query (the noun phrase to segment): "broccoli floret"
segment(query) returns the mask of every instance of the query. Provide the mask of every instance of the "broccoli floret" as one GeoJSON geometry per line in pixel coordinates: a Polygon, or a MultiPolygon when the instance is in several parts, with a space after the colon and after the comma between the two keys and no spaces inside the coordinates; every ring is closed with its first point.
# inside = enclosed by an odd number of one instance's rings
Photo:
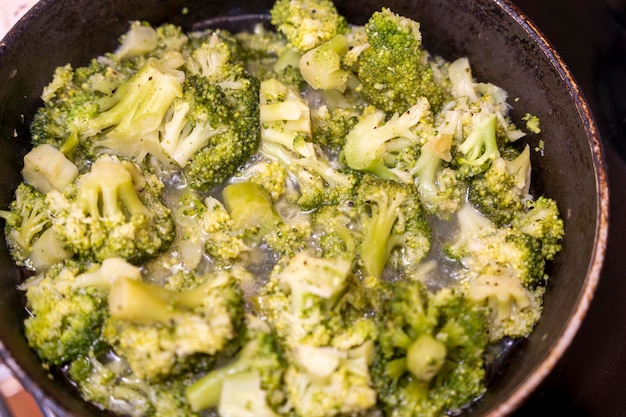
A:
{"type": "Polygon", "coordinates": [[[455,171],[447,166],[444,154],[449,154],[450,140],[442,150],[441,142],[446,141],[445,135],[432,138],[420,148],[420,154],[413,167],[408,170],[415,179],[421,203],[427,211],[445,219],[449,217],[458,210],[465,195],[466,188],[464,183],[458,180],[455,171]]]}
{"type": "Polygon", "coordinates": [[[357,180],[355,176],[348,172],[342,172],[341,166],[331,164],[327,156],[310,141],[311,131],[310,110],[308,104],[300,97],[298,93],[274,79],[263,82],[261,102],[262,138],[261,153],[266,157],[283,165],[293,175],[298,186],[300,195],[297,199],[297,203],[305,209],[314,209],[324,202],[335,203],[350,197],[353,193],[357,180]]]}
{"type": "Polygon", "coordinates": [[[222,183],[236,172],[258,149],[260,136],[259,129],[259,80],[248,74],[241,65],[233,62],[227,44],[214,32],[209,41],[193,51],[186,63],[187,76],[184,83],[182,98],[175,100],[167,116],[160,146],[183,168],[190,185],[197,189],[206,190],[215,185],[222,183]]]}
{"type": "Polygon", "coordinates": [[[445,94],[441,83],[437,80],[429,63],[429,56],[422,48],[421,35],[419,23],[393,13],[387,7],[373,14],[365,26],[369,46],[360,53],[357,63],[357,74],[361,83],[359,90],[370,103],[390,114],[403,113],[423,97],[427,99],[433,111],[438,111],[444,102],[445,94]]]}
{"type": "Polygon", "coordinates": [[[456,214],[456,223],[457,228],[456,233],[452,241],[445,243],[443,247],[443,251],[445,255],[452,259],[461,260],[468,254],[467,247],[469,241],[480,236],[493,233],[495,230],[495,225],[490,220],[474,209],[471,204],[465,203],[462,207],[456,214]]]}
{"type": "Polygon", "coordinates": [[[284,265],[278,263],[259,297],[259,306],[285,348],[289,364],[285,374],[285,388],[290,405],[297,415],[330,416],[342,413],[360,412],[372,407],[376,401],[376,394],[371,385],[368,368],[372,358],[373,322],[363,316],[363,312],[352,315],[349,310],[355,308],[349,299],[352,261],[340,258],[320,258],[305,252],[298,252],[284,265]]]}
{"type": "Polygon", "coordinates": [[[484,174],[474,177],[470,181],[468,197],[473,204],[497,226],[509,225],[518,212],[522,211],[525,200],[529,199],[528,191],[530,183],[530,149],[528,144],[522,153],[516,158],[510,161],[501,157],[495,160],[491,166],[484,174]]]}
{"type": "Polygon", "coordinates": [[[88,128],[90,120],[98,116],[101,107],[99,100],[109,95],[122,83],[127,79],[128,75],[94,59],[88,66],[75,69],[69,64],[56,69],[52,80],[43,90],[42,95],[43,105],[37,111],[30,126],[31,140],[33,145],[49,144],[59,149],[70,159],[80,166],[95,155],[94,144],[84,136],[88,128]]]}
{"type": "Polygon", "coordinates": [[[272,24],[276,27],[277,31],[285,36],[291,46],[303,52],[307,51],[315,47],[339,34],[344,33],[348,27],[345,18],[339,14],[331,0],[277,0],[270,11],[272,24]]]}
{"type": "Polygon", "coordinates": [[[545,196],[541,196],[535,200],[527,200],[523,212],[518,212],[513,221],[513,228],[533,237],[537,239],[541,242],[541,252],[543,257],[547,260],[553,260],[556,255],[561,249],[561,244],[564,234],[564,222],[560,215],[558,207],[555,201],[545,196]]]}
{"type": "Polygon", "coordinates": [[[174,225],[170,211],[160,200],[163,184],[156,176],[147,173],[141,173],[136,166],[108,156],[103,156],[93,163],[90,171],[78,177],[75,186],[71,187],[63,193],[52,191],[47,195],[53,221],[53,227],[64,247],[84,259],[101,261],[109,257],[119,256],[136,263],[155,256],[167,248],[174,238],[174,225]]]}
{"type": "Polygon", "coordinates": [[[483,352],[487,342],[484,314],[462,297],[448,289],[441,290],[435,294],[429,294],[421,284],[399,281],[392,284],[393,289],[384,305],[384,311],[381,320],[377,354],[372,371],[380,402],[386,414],[400,417],[417,415],[436,416],[446,413],[456,414],[485,392],[483,352]]]}
{"type": "Polygon", "coordinates": [[[242,293],[234,277],[228,271],[204,276],[204,282],[190,289],[180,291],[172,290],[146,282],[121,278],[113,281],[110,286],[108,300],[110,319],[106,322],[103,332],[103,338],[112,346],[116,353],[127,361],[134,374],[140,378],[148,380],[158,380],[189,366],[189,358],[199,354],[214,355],[228,347],[229,342],[235,338],[240,330],[243,318],[242,293]]]}
{"type": "Polygon", "coordinates": [[[15,192],[15,195],[7,210],[0,211],[0,217],[5,219],[5,223],[4,232],[11,256],[18,265],[27,265],[29,257],[32,251],[32,246],[37,240],[52,224],[49,212],[49,206],[46,201],[46,195],[38,191],[32,186],[22,182],[18,186],[15,192]]]}
{"type": "Polygon", "coordinates": [[[183,95],[183,83],[186,77],[182,71],[171,68],[165,63],[154,58],[150,58],[133,76],[117,87],[111,95],[99,99],[99,114],[88,121],[87,128],[82,135],[89,137],[99,135],[96,141],[98,145],[110,148],[114,152],[129,158],[140,160],[148,153],[158,156],[162,158],[158,144],[159,130],[170,106],[174,103],[175,99],[183,95]]]}
{"type": "Polygon", "coordinates": [[[188,271],[200,266],[205,256],[208,255],[213,264],[221,268],[231,266],[239,259],[242,254],[250,249],[244,242],[243,235],[233,228],[234,224],[233,220],[223,205],[217,198],[210,196],[203,199],[196,191],[187,190],[175,200],[173,216],[176,227],[176,237],[172,245],[175,259],[180,259],[188,271]]]}
{"type": "Polygon", "coordinates": [[[431,231],[423,209],[420,204],[415,191],[411,186],[391,181],[385,181],[373,176],[365,176],[358,188],[356,203],[361,212],[362,242],[359,249],[360,261],[365,274],[378,278],[382,276],[385,265],[391,260],[392,266],[397,267],[415,266],[424,258],[430,249],[430,243],[431,231]]]}
{"type": "Polygon", "coordinates": [[[315,90],[337,90],[343,93],[347,86],[349,78],[351,74],[348,70],[343,69],[341,65],[341,58],[348,50],[348,39],[342,35],[336,35],[331,39],[312,49],[305,53],[301,58],[299,64],[300,73],[305,81],[315,90]]]}
{"type": "Polygon", "coordinates": [[[312,235],[312,226],[307,216],[300,216],[299,218],[284,220],[269,234],[264,237],[264,241],[272,251],[281,256],[291,256],[298,252],[306,250],[309,248],[312,235]]]}
{"type": "Polygon", "coordinates": [[[480,112],[472,116],[471,127],[469,133],[458,147],[459,154],[457,155],[458,163],[457,173],[462,178],[468,178],[487,171],[494,161],[500,157],[500,153],[496,136],[497,118],[496,114],[489,112],[480,112]]]}
{"type": "Polygon", "coordinates": [[[188,417],[198,417],[196,413],[192,412],[186,400],[185,389],[190,383],[190,377],[171,378],[165,381],[148,383],[132,373],[125,361],[121,360],[103,349],[94,349],[87,355],[80,357],[68,366],[68,373],[83,398],[111,412],[132,417],[140,417],[148,415],[167,417],[183,416],[188,417]]]}
{"type": "Polygon", "coordinates": [[[370,340],[362,345],[346,350],[329,347],[317,347],[306,345],[299,345],[291,352],[293,356],[293,364],[285,371],[285,387],[290,403],[298,416],[322,417],[326,416],[345,415],[363,412],[373,407],[377,399],[376,392],[372,386],[369,370],[374,354],[373,342],[370,340]]]}
{"type": "Polygon", "coordinates": [[[52,145],[48,144],[42,144],[35,147],[24,156],[24,166],[22,170],[22,174],[25,182],[31,185],[40,192],[45,193],[53,189],[58,191],[62,191],[72,183],[79,173],[78,167],[73,163],[60,151],[52,145]]]}
{"type": "Polygon", "coordinates": [[[428,102],[424,99],[419,99],[414,105],[400,114],[396,114],[389,120],[385,122],[385,113],[379,110],[365,112],[353,129],[348,133],[343,151],[343,155],[348,166],[353,169],[372,173],[383,179],[400,179],[398,172],[387,165],[387,161],[396,153],[416,142],[419,142],[419,138],[415,131],[416,126],[428,120],[430,113],[428,102]]]}
{"type": "Polygon", "coordinates": [[[546,287],[539,286],[532,290],[528,289],[515,277],[505,274],[496,275],[481,275],[467,283],[466,298],[480,307],[486,310],[488,318],[488,333],[490,341],[496,342],[505,337],[520,338],[528,336],[541,316],[543,295],[546,287]]]}
{"type": "Polygon", "coordinates": [[[507,228],[502,228],[489,233],[484,233],[469,240],[466,245],[467,256],[462,263],[469,269],[471,274],[486,275],[498,275],[502,273],[509,275],[520,281],[525,287],[534,288],[543,283],[545,277],[544,273],[545,261],[541,252],[541,242],[532,236],[507,228]]]}
{"type": "Polygon", "coordinates": [[[288,260],[286,265],[279,264],[275,266],[268,282],[261,292],[259,297],[262,310],[271,326],[275,329],[277,336],[289,346],[294,346],[299,343],[308,343],[320,346],[329,343],[332,336],[330,320],[342,320],[339,316],[334,314],[329,316],[329,312],[342,296],[347,286],[348,280],[352,265],[350,261],[344,259],[322,258],[314,256],[307,252],[299,252],[288,260]]]}
{"type": "MultiPolygon", "coordinates": [[[[233,361],[213,370],[194,382],[186,388],[186,398],[192,410],[198,411],[213,407],[217,408],[222,415],[275,417],[278,413],[273,409],[282,403],[282,388],[284,363],[279,345],[271,332],[257,324],[250,326],[251,330],[248,340],[233,361]]],[[[253,318],[247,320],[259,320],[253,318]]]]}
{"type": "Polygon", "coordinates": [[[467,254],[462,260],[464,268],[459,271],[468,299],[487,309],[489,318],[489,339],[495,341],[505,336],[514,337],[525,337],[530,333],[541,314],[543,293],[545,292],[545,259],[541,253],[541,241],[534,237],[510,228],[501,228],[489,233],[484,233],[469,240],[466,245],[467,254]]]}
{"type": "Polygon", "coordinates": [[[286,167],[277,161],[267,160],[261,160],[248,166],[245,171],[240,175],[241,179],[257,184],[269,194],[274,203],[280,200],[289,193],[290,174],[286,167]]]}
{"type": "Polygon", "coordinates": [[[238,231],[244,235],[244,239],[257,246],[263,243],[279,255],[292,254],[307,247],[311,234],[311,228],[308,219],[303,215],[292,218],[283,218],[278,212],[267,193],[259,186],[252,182],[242,182],[228,185],[223,192],[224,199],[226,207],[234,222],[233,230],[238,231]]]}
{"type": "Polygon", "coordinates": [[[106,286],[114,275],[135,279],[139,273],[137,268],[123,262],[116,264],[111,262],[106,266],[82,264],[74,261],[67,261],[49,268],[43,273],[32,278],[25,285],[27,305],[31,315],[24,323],[27,340],[45,362],[54,365],[63,365],[89,353],[92,345],[100,339],[100,329],[108,315],[106,286]]]}
{"type": "Polygon", "coordinates": [[[312,214],[312,223],[313,233],[322,256],[332,258],[338,257],[353,261],[356,259],[360,242],[358,211],[353,201],[348,201],[335,205],[323,205],[312,214]]]}
{"type": "Polygon", "coordinates": [[[348,133],[353,130],[359,121],[358,117],[353,108],[335,107],[330,107],[325,104],[311,110],[312,136],[314,142],[324,146],[335,152],[339,152],[344,146],[348,133]]]}

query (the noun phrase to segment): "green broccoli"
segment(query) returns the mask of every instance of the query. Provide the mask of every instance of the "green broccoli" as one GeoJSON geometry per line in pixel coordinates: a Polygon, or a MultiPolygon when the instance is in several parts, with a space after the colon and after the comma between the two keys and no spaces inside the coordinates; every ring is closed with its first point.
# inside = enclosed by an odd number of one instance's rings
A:
{"type": "Polygon", "coordinates": [[[343,93],[347,86],[351,73],[341,67],[341,58],[348,50],[348,39],[342,35],[336,35],[331,39],[312,49],[305,53],[300,59],[299,66],[300,72],[304,80],[315,90],[337,90],[343,93]]]}
{"type": "Polygon", "coordinates": [[[371,109],[365,111],[359,121],[347,135],[343,149],[343,155],[348,166],[353,169],[372,173],[383,179],[404,179],[400,172],[387,165],[390,158],[396,153],[416,142],[421,141],[415,130],[419,124],[429,122],[430,112],[428,102],[424,99],[419,99],[417,103],[400,114],[396,114],[389,120],[385,122],[385,113],[379,110],[371,109]]]}
{"type": "Polygon", "coordinates": [[[34,147],[43,144],[48,144],[60,149],[65,156],[80,166],[96,155],[95,145],[92,141],[85,137],[88,130],[90,121],[100,113],[100,100],[109,95],[130,76],[123,71],[113,68],[95,59],[87,66],[74,69],[70,64],[57,68],[51,81],[44,89],[41,96],[44,104],[37,109],[30,126],[31,140],[34,147]]]}
{"type": "Polygon", "coordinates": [[[35,147],[24,156],[24,166],[22,170],[22,175],[26,183],[31,185],[40,192],[46,193],[53,189],[58,191],[62,191],[72,183],[79,173],[78,167],[67,158],[62,152],[52,145],[48,144],[42,144],[35,147]]]}
{"type": "Polygon", "coordinates": [[[553,260],[556,255],[561,249],[561,244],[564,234],[564,224],[555,201],[545,196],[541,196],[534,200],[527,200],[523,211],[517,213],[512,224],[513,228],[533,237],[537,239],[541,242],[541,253],[546,260],[553,260]]]}
{"type": "Polygon", "coordinates": [[[462,207],[456,214],[456,234],[452,240],[444,244],[443,251],[445,255],[452,259],[461,260],[468,254],[468,250],[467,246],[469,241],[475,238],[479,238],[483,235],[495,232],[496,227],[490,220],[474,209],[471,204],[465,203],[462,207]]]}
{"type": "Polygon", "coordinates": [[[187,417],[199,417],[196,413],[192,412],[186,400],[185,389],[190,383],[191,378],[185,375],[178,378],[172,378],[165,381],[147,383],[132,373],[124,361],[113,359],[107,350],[93,349],[89,354],[81,357],[74,361],[68,366],[67,371],[69,376],[75,384],[82,397],[102,408],[121,415],[137,416],[150,415],[156,415],[166,417],[182,416],[187,417]]]}
{"type": "Polygon", "coordinates": [[[332,151],[337,152],[344,147],[346,139],[350,131],[354,129],[359,120],[358,114],[354,109],[341,106],[331,107],[327,104],[311,109],[312,141],[328,148],[332,151]]]}
{"type": "Polygon", "coordinates": [[[18,185],[14,197],[7,210],[1,210],[0,215],[5,221],[4,233],[11,257],[19,265],[30,265],[29,257],[32,252],[32,246],[39,238],[52,224],[48,205],[45,194],[38,191],[32,186],[23,182],[18,185]]]}
{"type": "Polygon", "coordinates": [[[358,181],[358,176],[348,170],[342,168],[342,166],[333,162],[319,149],[314,149],[311,156],[299,156],[280,145],[269,143],[263,143],[261,153],[266,157],[282,164],[293,176],[296,187],[295,193],[288,193],[287,198],[298,204],[303,210],[312,210],[323,204],[335,204],[353,197],[358,181]]]}
{"type": "Polygon", "coordinates": [[[387,285],[393,286],[391,293],[384,292],[382,297],[387,299],[380,322],[380,333],[378,337],[377,355],[371,371],[384,414],[396,416],[437,416],[447,413],[458,413],[485,392],[483,352],[488,342],[483,312],[449,289],[444,289],[434,294],[428,293],[423,285],[414,282],[398,281],[387,285]]]}
{"type": "Polygon", "coordinates": [[[545,292],[545,259],[542,254],[541,242],[534,237],[510,228],[496,229],[490,233],[483,233],[470,239],[466,245],[467,254],[463,259],[463,267],[458,273],[464,283],[464,290],[471,301],[487,309],[489,320],[489,340],[498,340],[505,336],[516,338],[528,336],[541,314],[543,293],[545,292]]]}
{"type": "Polygon", "coordinates": [[[205,276],[200,284],[190,289],[178,291],[141,281],[122,278],[112,281],[109,290],[108,301],[110,318],[105,324],[103,331],[103,339],[109,343],[117,354],[125,359],[136,376],[149,381],[161,379],[197,363],[188,359],[200,354],[212,356],[227,348],[230,341],[234,340],[239,333],[243,318],[242,293],[234,277],[229,272],[220,272],[205,276]]]}
{"type": "Polygon", "coordinates": [[[373,14],[365,25],[369,47],[363,50],[357,58],[357,75],[361,83],[359,90],[369,102],[389,114],[402,114],[424,96],[434,111],[438,111],[443,104],[446,96],[443,86],[436,78],[429,62],[429,55],[423,50],[419,23],[394,13],[386,8],[373,14]]]}
{"type": "Polygon", "coordinates": [[[181,98],[174,101],[167,115],[160,144],[163,150],[182,167],[191,187],[203,190],[222,183],[236,172],[258,149],[260,136],[259,129],[259,82],[257,78],[249,75],[241,65],[233,62],[228,45],[214,32],[208,42],[204,43],[191,54],[186,63],[187,76],[183,84],[183,93],[181,98]]]}
{"type": "Polygon", "coordinates": [[[450,143],[444,134],[433,137],[420,148],[419,155],[414,166],[408,169],[417,184],[417,189],[421,202],[427,211],[443,218],[448,218],[458,210],[465,195],[466,188],[465,184],[457,179],[456,172],[447,165],[445,159],[449,151],[450,143]],[[447,145],[440,144],[447,141],[447,145]]]}
{"type": "Polygon", "coordinates": [[[348,26],[344,17],[339,14],[331,0],[277,0],[270,11],[272,23],[278,31],[286,37],[292,47],[304,52],[314,48],[337,35],[345,32],[348,26]]]}
{"type": "Polygon", "coordinates": [[[54,229],[64,247],[82,259],[101,261],[109,257],[119,256],[136,263],[157,255],[166,249],[172,241],[175,232],[170,210],[160,201],[163,183],[152,174],[141,173],[135,165],[107,156],[103,156],[93,163],[90,171],[78,177],[75,185],[62,193],[54,190],[47,194],[47,199],[54,229]]]}
{"type": "Polygon", "coordinates": [[[529,197],[530,173],[530,149],[528,144],[522,153],[514,159],[509,161],[501,157],[495,160],[491,166],[484,174],[473,177],[470,181],[469,186],[468,199],[497,226],[504,226],[510,224],[518,212],[522,211],[525,202],[529,197]]]}
{"type": "Polygon", "coordinates": [[[285,348],[289,364],[285,373],[285,389],[289,403],[297,415],[308,416],[326,416],[364,411],[376,404],[376,394],[371,385],[369,366],[372,360],[374,325],[370,318],[363,317],[364,311],[352,315],[349,311],[355,307],[346,298],[352,284],[351,269],[352,261],[340,258],[320,258],[306,252],[299,252],[284,265],[278,264],[274,269],[268,282],[259,295],[259,306],[285,348]]]}
{"type": "Polygon", "coordinates": [[[359,249],[360,261],[365,274],[380,278],[388,261],[396,268],[419,264],[430,250],[431,231],[423,210],[415,191],[411,186],[391,181],[385,181],[373,176],[365,176],[358,187],[356,203],[361,211],[362,242],[359,249]]]}
{"type": "Polygon", "coordinates": [[[494,161],[500,157],[500,153],[496,134],[497,122],[497,118],[496,114],[489,112],[480,112],[472,116],[471,127],[469,133],[458,147],[458,166],[457,170],[458,174],[461,178],[469,178],[484,172],[488,170],[494,161]]]}
{"type": "Polygon", "coordinates": [[[269,160],[261,159],[247,166],[245,170],[240,177],[242,180],[252,182],[258,185],[268,193],[272,201],[275,203],[290,194],[291,182],[290,173],[284,165],[275,160],[269,160]]]}
{"type": "Polygon", "coordinates": [[[87,122],[87,127],[82,135],[88,137],[98,136],[95,141],[97,145],[110,149],[120,155],[140,161],[149,153],[164,159],[159,147],[159,130],[164,119],[175,99],[183,95],[183,83],[186,77],[182,71],[171,68],[165,63],[154,58],[150,58],[133,76],[121,84],[108,96],[103,97],[98,100],[98,114],[87,122]]]}
{"type": "Polygon", "coordinates": [[[281,341],[288,346],[294,346],[300,343],[308,343],[320,346],[331,343],[333,324],[329,320],[341,320],[340,316],[332,314],[329,318],[328,313],[339,300],[346,290],[352,265],[350,261],[338,258],[319,258],[307,252],[299,252],[284,265],[280,263],[275,266],[268,282],[261,291],[259,301],[263,313],[281,341]]]}
{"type": "Polygon", "coordinates": [[[312,156],[314,152],[312,145],[308,140],[311,136],[310,108],[308,104],[300,95],[299,91],[294,87],[284,84],[276,79],[262,81],[260,89],[260,105],[261,139],[263,143],[272,143],[279,144],[292,151],[306,157],[312,156]]]}
{"type": "Polygon", "coordinates": [[[365,412],[376,405],[377,396],[372,384],[369,370],[374,354],[373,342],[369,340],[361,345],[347,350],[330,347],[316,347],[303,344],[298,346],[291,352],[294,358],[293,363],[285,372],[285,388],[290,403],[298,416],[320,417],[351,414],[365,412]]]}
{"type": "MultiPolygon", "coordinates": [[[[221,415],[277,417],[278,412],[273,410],[282,402],[282,389],[284,362],[280,348],[274,336],[270,331],[259,324],[252,324],[250,333],[245,344],[233,361],[214,369],[194,382],[186,388],[186,399],[192,410],[199,411],[216,406],[221,415]]],[[[249,316],[248,320],[255,323],[259,320],[249,316]]]]}
{"type": "Polygon", "coordinates": [[[338,258],[343,258],[352,261],[356,260],[358,254],[358,250],[361,241],[358,222],[359,218],[358,211],[353,201],[348,200],[342,203],[334,205],[324,205],[319,208],[313,213],[311,221],[315,240],[323,257],[338,258]]]}
{"type": "Polygon", "coordinates": [[[140,275],[139,269],[123,261],[89,265],[69,260],[63,263],[59,263],[28,281],[24,287],[26,293],[27,307],[32,315],[24,321],[26,337],[29,343],[46,363],[54,365],[64,365],[80,357],[88,354],[93,345],[99,341],[101,327],[108,316],[107,303],[107,287],[114,278],[118,276],[127,279],[137,279],[140,275]]]}

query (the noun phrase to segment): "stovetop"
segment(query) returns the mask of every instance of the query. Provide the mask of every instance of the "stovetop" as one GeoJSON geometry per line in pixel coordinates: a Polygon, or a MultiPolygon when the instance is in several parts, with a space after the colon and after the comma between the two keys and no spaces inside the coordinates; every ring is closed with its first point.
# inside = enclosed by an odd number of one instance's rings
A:
{"type": "MultiPolygon", "coordinates": [[[[512,0],[535,24],[560,54],[574,75],[588,101],[596,119],[605,147],[609,170],[611,225],[604,269],[594,300],[578,334],[570,347],[551,373],[518,411],[511,417],[540,416],[594,417],[626,416],[626,276],[624,256],[626,245],[626,173],[626,0],[512,0]]],[[[0,367],[0,395],[12,388],[11,404],[15,417],[34,417],[37,413],[32,401],[0,367]]],[[[0,31],[11,25],[36,0],[0,0],[0,31]]],[[[0,406],[0,417],[7,416],[0,406]]]]}

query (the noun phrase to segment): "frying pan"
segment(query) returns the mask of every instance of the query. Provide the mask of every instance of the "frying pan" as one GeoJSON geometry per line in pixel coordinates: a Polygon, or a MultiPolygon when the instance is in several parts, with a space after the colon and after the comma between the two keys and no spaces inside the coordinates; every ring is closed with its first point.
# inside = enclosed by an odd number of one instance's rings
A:
{"type": "MultiPolygon", "coordinates": [[[[565,236],[562,251],[548,269],[550,276],[542,319],[530,337],[517,343],[506,357],[496,358],[488,373],[488,391],[484,398],[463,414],[472,415],[503,416],[514,410],[550,371],[569,345],[585,314],[598,282],[606,244],[608,224],[608,193],[606,169],[597,129],[584,97],[562,60],[537,29],[508,0],[358,0],[336,0],[337,9],[353,23],[362,25],[372,13],[384,6],[420,22],[426,49],[449,60],[464,56],[469,57],[475,78],[495,83],[509,92],[512,119],[522,127],[522,117],[527,111],[540,117],[542,133],[528,138],[532,149],[542,140],[545,144],[543,152],[533,152],[533,192],[556,199],[565,220],[565,236]]],[[[0,178],[0,207],[7,207],[20,180],[22,157],[28,150],[28,125],[37,106],[42,88],[48,83],[55,68],[70,62],[75,67],[86,64],[90,58],[114,49],[119,35],[127,31],[129,21],[144,20],[156,25],[167,22],[180,25],[186,30],[201,29],[213,24],[232,30],[246,29],[266,17],[273,0],[97,0],[42,0],[0,41],[0,178]]],[[[13,265],[5,247],[0,246],[0,356],[23,384],[43,406],[59,417],[96,417],[104,414],[82,400],[59,372],[43,370],[37,356],[29,347],[23,335],[23,296],[15,287],[23,278],[21,271],[13,265]]]]}

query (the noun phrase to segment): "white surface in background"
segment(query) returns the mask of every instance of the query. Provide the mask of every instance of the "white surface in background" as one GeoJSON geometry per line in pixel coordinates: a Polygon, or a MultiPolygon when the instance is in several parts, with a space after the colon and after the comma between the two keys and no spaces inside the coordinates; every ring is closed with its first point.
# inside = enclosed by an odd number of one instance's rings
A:
{"type": "Polygon", "coordinates": [[[0,0],[0,39],[4,37],[5,35],[16,22],[38,1],[36,0],[0,0]]]}

